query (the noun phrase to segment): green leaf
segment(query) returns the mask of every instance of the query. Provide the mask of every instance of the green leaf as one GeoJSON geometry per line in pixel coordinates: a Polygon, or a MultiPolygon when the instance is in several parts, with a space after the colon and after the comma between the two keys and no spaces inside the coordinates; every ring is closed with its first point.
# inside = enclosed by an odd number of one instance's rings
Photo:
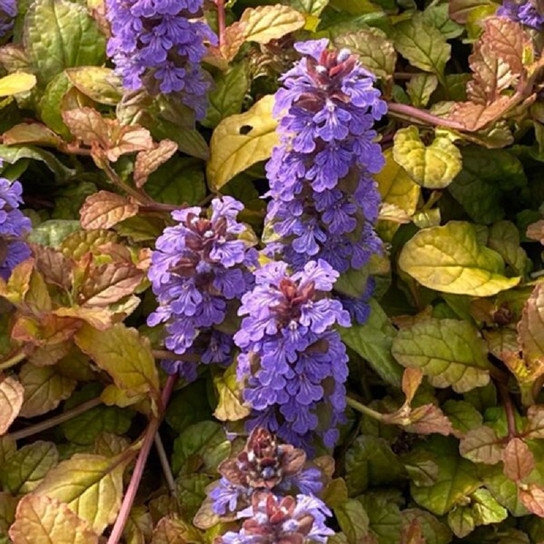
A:
{"type": "Polygon", "coordinates": [[[200,421],[211,419],[212,411],[209,405],[207,397],[206,384],[205,380],[199,380],[175,393],[169,403],[166,414],[166,421],[178,434],[182,432],[189,426],[200,421]]]}
{"type": "Polygon", "coordinates": [[[379,544],[389,544],[400,541],[402,526],[402,520],[399,506],[391,498],[389,493],[385,492],[372,492],[359,498],[368,516],[370,530],[377,536],[379,544]]]}
{"type": "Polygon", "coordinates": [[[425,107],[428,103],[432,94],[436,89],[438,85],[438,80],[436,76],[428,73],[420,73],[412,76],[410,80],[406,85],[406,90],[414,106],[419,107],[425,107]]]}
{"type": "Polygon", "coordinates": [[[58,463],[58,454],[57,449],[53,443],[38,440],[21,448],[14,454],[9,457],[0,470],[0,480],[5,489],[15,495],[19,494],[32,492],[41,482],[49,471],[58,463]]]}
{"type": "Polygon", "coordinates": [[[393,341],[392,352],[395,358],[404,366],[408,368],[420,368],[433,386],[442,388],[452,386],[455,391],[462,392],[485,385],[489,382],[489,370],[491,366],[487,359],[487,352],[485,343],[478,333],[477,329],[467,322],[451,319],[438,319],[431,318],[417,322],[412,326],[401,329],[393,341]]]}
{"type": "Polygon", "coordinates": [[[346,537],[348,544],[359,544],[368,533],[369,527],[369,518],[363,507],[362,503],[354,499],[349,499],[345,503],[334,508],[334,514],[340,526],[346,537]]]}
{"type": "Polygon", "coordinates": [[[104,331],[100,331],[88,325],[84,325],[75,336],[75,340],[79,348],[90,357],[101,368],[110,374],[117,386],[132,394],[145,393],[151,393],[157,400],[159,395],[159,383],[158,374],[148,339],[139,335],[136,329],[126,327],[119,323],[104,331]]]}
{"type": "Polygon", "coordinates": [[[504,448],[503,440],[498,437],[496,431],[489,426],[483,425],[469,431],[460,442],[459,451],[462,456],[476,463],[493,464],[497,464],[502,460],[504,448]]]}
{"type": "Polygon", "coordinates": [[[347,272],[341,273],[334,285],[334,290],[350,297],[358,298],[363,296],[366,291],[368,280],[368,273],[366,269],[356,269],[350,268],[347,272]]]}
{"type": "Polygon", "coordinates": [[[467,501],[467,496],[474,492],[481,484],[475,473],[473,465],[468,461],[459,456],[457,450],[457,443],[455,439],[436,435],[431,437],[422,445],[417,448],[430,452],[438,465],[439,470],[436,482],[430,486],[418,487],[412,484],[411,488],[412,496],[417,503],[437,515],[444,515],[457,505],[462,504],[467,501]]]}
{"type": "Polygon", "coordinates": [[[46,413],[56,408],[61,401],[69,397],[75,388],[77,382],[58,373],[55,367],[50,366],[42,367],[38,367],[26,362],[21,368],[19,376],[20,381],[24,388],[24,401],[20,413],[24,417],[32,417],[46,413]]]}
{"type": "Polygon", "coordinates": [[[15,519],[15,515],[18,499],[8,493],[0,492],[0,544],[14,544],[8,537],[8,531],[15,519]]]}
{"type": "Polygon", "coordinates": [[[507,278],[504,274],[504,263],[498,253],[481,245],[478,241],[475,227],[469,223],[451,220],[446,226],[433,227],[422,230],[406,243],[402,250],[399,260],[400,268],[426,287],[448,293],[476,296],[490,296],[518,285],[520,277],[507,278]]]}
{"type": "Polygon", "coordinates": [[[210,158],[207,168],[208,183],[213,190],[218,190],[237,174],[245,170],[250,166],[269,157],[273,148],[279,141],[278,136],[275,131],[277,123],[272,116],[272,109],[274,102],[274,96],[268,95],[259,101],[246,113],[231,116],[223,120],[215,129],[210,144],[210,158]]]}
{"type": "Polygon", "coordinates": [[[434,27],[421,21],[420,19],[412,18],[395,25],[395,47],[412,65],[425,71],[434,73],[440,77],[443,75],[445,66],[450,57],[451,51],[451,46],[447,43],[445,38],[439,30],[434,27]]]}
{"type": "Polygon", "coordinates": [[[31,232],[28,239],[31,242],[46,246],[57,247],[71,234],[81,230],[81,226],[79,221],[73,220],[56,219],[46,221],[37,226],[31,232]]]}
{"type": "Polygon", "coordinates": [[[318,17],[328,4],[330,0],[291,0],[290,3],[296,10],[301,12],[307,14],[318,17]]]}
{"type": "Polygon", "coordinates": [[[374,73],[377,77],[382,78],[391,77],[394,71],[397,56],[392,43],[387,39],[387,35],[381,30],[376,28],[364,26],[356,31],[341,34],[334,39],[335,46],[339,48],[346,48],[352,53],[358,56],[360,61],[364,67],[374,73]]]}
{"type": "Polygon", "coordinates": [[[423,23],[434,27],[448,40],[460,36],[464,30],[463,26],[455,22],[450,15],[450,6],[446,3],[442,3],[440,4],[431,4],[425,9],[421,15],[421,19],[423,23]]]}
{"type": "Polygon", "coordinates": [[[448,191],[463,207],[471,219],[477,223],[490,224],[504,218],[506,207],[510,205],[512,201],[508,195],[517,196],[527,185],[527,179],[520,161],[512,154],[504,150],[496,149],[492,150],[474,146],[461,149],[463,169],[448,187],[448,191]]]}
{"type": "Polygon", "coordinates": [[[84,454],[76,454],[70,459],[61,463],[47,474],[46,478],[35,491],[35,495],[45,495],[67,504],[70,509],[81,518],[87,521],[97,533],[102,533],[106,526],[114,522],[121,505],[123,486],[122,478],[125,467],[130,457],[121,456],[110,459],[98,455],[84,454]]]}
{"type": "Polygon", "coordinates": [[[174,452],[172,458],[172,468],[174,473],[191,474],[197,470],[201,473],[215,474],[217,465],[229,455],[231,447],[230,443],[226,438],[222,428],[218,423],[211,421],[204,421],[187,427],[174,442],[174,452]]]}
{"type": "Polygon", "coordinates": [[[204,499],[206,498],[206,489],[211,482],[216,479],[215,475],[197,473],[193,473],[188,475],[182,475],[176,479],[176,486],[177,496],[183,515],[188,519],[192,519],[197,512],[204,499]]]}
{"type": "Polygon", "coordinates": [[[451,542],[452,536],[450,529],[444,524],[440,522],[437,518],[427,511],[415,508],[409,508],[411,509],[406,509],[401,512],[402,518],[408,522],[411,522],[416,519],[422,528],[423,535],[425,539],[425,544],[448,544],[451,542]]]}
{"type": "Polygon", "coordinates": [[[29,91],[36,85],[37,81],[36,77],[32,74],[24,72],[16,72],[0,78],[0,95],[1,97],[14,95],[20,93],[29,91]]]}
{"type": "Polygon", "coordinates": [[[448,137],[437,136],[429,146],[425,146],[420,137],[418,127],[411,126],[397,131],[394,138],[393,156],[396,162],[406,170],[412,179],[423,187],[431,189],[442,189],[449,185],[462,168],[461,154],[458,148],[452,143],[448,137]]]}
{"type": "Polygon", "coordinates": [[[398,459],[384,439],[368,435],[360,435],[347,450],[345,457],[346,482],[351,495],[356,495],[365,491],[369,485],[380,485],[394,482],[399,479],[402,474],[402,467],[398,459]]]}
{"type": "Polygon", "coordinates": [[[530,265],[526,252],[520,246],[520,236],[516,226],[512,222],[506,221],[501,221],[492,225],[489,232],[489,236],[487,244],[489,248],[497,251],[508,265],[512,268],[515,274],[523,276],[527,270],[528,265],[530,265]]]}
{"type": "Polygon", "coordinates": [[[105,59],[106,38],[99,30],[94,20],[90,16],[84,6],[65,0],[36,0],[30,7],[25,17],[24,38],[25,49],[31,62],[36,69],[41,82],[47,84],[53,77],[62,72],[65,68],[89,65],[101,65],[105,59]]]}
{"type": "Polygon", "coordinates": [[[64,504],[56,499],[44,496],[30,494],[25,496],[19,504],[15,523],[10,530],[10,536],[14,544],[43,544],[47,543],[64,544],[99,544],[99,536],[93,532],[87,523],[75,514],[64,504]]]}
{"type": "Polygon", "coordinates": [[[455,436],[460,437],[472,429],[480,426],[483,422],[483,417],[472,404],[466,401],[459,401],[450,399],[442,405],[442,409],[452,424],[455,436]]]}
{"type": "Polygon", "coordinates": [[[240,19],[240,24],[243,35],[246,41],[251,41],[263,44],[279,39],[288,34],[303,27],[305,23],[305,19],[303,15],[291,7],[278,4],[270,6],[259,6],[256,8],[249,8],[245,10],[240,19]]]}
{"type": "Polygon", "coordinates": [[[394,329],[381,306],[372,298],[369,303],[371,307],[371,312],[368,321],[362,325],[353,325],[349,328],[342,328],[340,332],[344,343],[364,358],[385,381],[393,385],[400,386],[402,370],[391,355],[391,347],[394,334],[394,329]]]}
{"type": "Polygon", "coordinates": [[[248,68],[246,63],[238,63],[231,66],[227,72],[221,73],[219,77],[215,82],[215,86],[209,96],[209,104],[206,117],[203,123],[205,126],[214,127],[222,120],[228,116],[240,113],[245,96],[249,88],[250,82],[248,72],[248,68]]]}
{"type": "Polygon", "coordinates": [[[62,101],[65,95],[72,86],[72,85],[65,72],[62,72],[54,77],[47,85],[39,103],[39,112],[41,120],[50,128],[61,136],[66,140],[72,140],[72,136],[68,128],[65,124],[62,118],[62,101]]]}
{"type": "MultiPolygon", "coordinates": [[[[87,445],[94,443],[97,437],[102,433],[106,432],[121,435],[127,432],[130,427],[134,413],[128,409],[123,409],[113,406],[97,406],[63,423],[61,427],[66,439],[76,444],[87,445]]],[[[98,396],[99,392],[99,388],[93,387],[86,387],[81,391],[74,394],[64,405],[64,411],[69,410],[82,403],[98,396]]]]}

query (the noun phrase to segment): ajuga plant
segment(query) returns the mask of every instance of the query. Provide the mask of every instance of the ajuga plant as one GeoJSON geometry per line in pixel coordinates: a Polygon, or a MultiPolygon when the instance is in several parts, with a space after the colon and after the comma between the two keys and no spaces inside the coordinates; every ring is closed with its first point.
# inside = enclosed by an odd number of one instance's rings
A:
{"type": "Polygon", "coordinates": [[[243,317],[240,329],[233,338],[242,351],[238,358],[238,379],[248,379],[244,389],[244,398],[253,409],[248,427],[262,426],[278,434],[285,441],[309,450],[318,435],[329,448],[334,445],[338,437],[337,424],[342,420],[345,407],[345,390],[344,383],[347,378],[347,357],[345,348],[334,325],[349,326],[349,316],[340,303],[329,296],[338,274],[325,260],[310,261],[298,272],[290,273],[287,264],[279,261],[267,264],[255,272],[256,286],[244,295],[239,312],[243,317]]]}
{"type": "MultiPolygon", "coordinates": [[[[151,326],[167,322],[165,345],[175,355],[193,354],[204,363],[228,363],[231,359],[232,338],[212,327],[222,325],[226,317],[229,302],[239,300],[254,284],[250,269],[257,265],[257,253],[251,246],[251,242],[242,238],[245,228],[236,218],[243,205],[231,197],[226,196],[212,201],[209,213],[196,206],[172,212],[172,217],[178,224],[166,228],[156,243],[156,248],[151,257],[149,275],[159,306],[147,319],[151,326]]],[[[178,372],[189,380],[196,379],[196,364],[180,359],[162,361],[168,373],[178,372]]]]}
{"type": "Polygon", "coordinates": [[[225,520],[241,520],[239,531],[229,531],[216,540],[217,544],[245,543],[268,544],[283,543],[287,544],[324,543],[333,532],[324,522],[332,514],[318,494],[323,491],[325,476],[319,469],[308,465],[304,451],[287,444],[280,444],[274,435],[265,429],[256,427],[250,435],[242,451],[237,455],[222,462],[218,468],[221,479],[209,487],[207,500],[216,515],[225,520]]]}
{"type": "Polygon", "coordinates": [[[542,544],[544,540],[544,337],[544,42],[541,1],[409,0],[0,0],[0,449],[0,544],[165,544],[542,544]]]}
{"type": "Polygon", "coordinates": [[[108,53],[112,58],[126,88],[134,90],[145,88],[154,94],[161,93],[177,93],[181,101],[195,111],[198,118],[204,117],[206,105],[206,94],[209,87],[209,81],[201,67],[200,63],[206,51],[205,41],[213,44],[216,38],[207,24],[197,18],[202,16],[202,0],[106,0],[108,19],[111,23],[112,35],[108,43],[108,53]]]}

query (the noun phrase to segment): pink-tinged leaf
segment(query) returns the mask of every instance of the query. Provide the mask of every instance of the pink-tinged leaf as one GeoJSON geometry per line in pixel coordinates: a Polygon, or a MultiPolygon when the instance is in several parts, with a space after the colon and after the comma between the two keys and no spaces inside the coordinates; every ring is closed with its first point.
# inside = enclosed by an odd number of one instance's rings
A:
{"type": "Polygon", "coordinates": [[[82,286],[79,295],[79,303],[84,306],[91,307],[106,307],[133,293],[136,288],[141,282],[144,276],[143,272],[130,263],[120,263],[116,262],[101,265],[92,269],[90,275],[86,280],[82,286]]]}
{"type": "Polygon", "coordinates": [[[404,370],[402,381],[402,390],[406,397],[406,401],[409,405],[411,403],[423,379],[423,373],[420,369],[412,368],[408,368],[404,370]]]}
{"type": "Polygon", "coordinates": [[[81,321],[68,317],[61,317],[54,314],[43,314],[38,317],[28,316],[19,316],[14,323],[11,334],[13,339],[22,342],[27,342],[35,346],[42,347],[48,345],[59,344],[70,339],[81,326],[81,321]]]}
{"type": "Polygon", "coordinates": [[[534,223],[533,223],[527,227],[526,236],[531,239],[538,241],[542,244],[544,244],[544,220],[540,220],[534,223]]]}
{"type": "Polygon", "coordinates": [[[464,457],[474,462],[493,465],[499,463],[502,459],[504,447],[502,440],[497,437],[496,432],[490,427],[485,425],[469,431],[461,441],[459,447],[460,454],[464,457]]]}
{"type": "Polygon", "coordinates": [[[535,484],[530,484],[519,489],[518,494],[520,499],[524,506],[531,512],[539,517],[544,518],[544,489],[535,484]]]}
{"type": "Polygon", "coordinates": [[[10,376],[6,377],[0,377],[0,436],[5,434],[19,413],[23,403],[24,389],[22,385],[14,378],[10,376]]]}
{"type": "Polygon", "coordinates": [[[535,286],[523,309],[522,318],[518,326],[518,339],[523,351],[525,362],[530,365],[544,361],[544,284],[540,283],[535,286]]]}
{"type": "Polygon", "coordinates": [[[6,145],[12,145],[31,144],[56,147],[63,142],[62,141],[57,134],[41,123],[22,123],[14,126],[3,134],[3,143],[6,145]]]}
{"type": "Polygon", "coordinates": [[[170,140],[163,140],[151,150],[139,152],[136,158],[134,169],[134,183],[139,188],[145,184],[150,174],[156,170],[161,165],[174,155],[178,148],[178,145],[174,142],[170,140]]]}
{"type": "Polygon", "coordinates": [[[115,163],[121,155],[153,149],[154,144],[149,131],[146,129],[137,125],[130,126],[124,126],[119,129],[116,126],[110,142],[110,146],[106,152],[107,159],[115,163]]]}
{"type": "Polygon", "coordinates": [[[72,281],[73,261],[65,256],[59,251],[53,248],[35,244],[30,244],[35,260],[35,265],[37,270],[48,284],[53,284],[67,291],[70,289],[72,281]]]}
{"type": "Polygon", "coordinates": [[[176,516],[168,516],[161,519],[156,526],[153,534],[151,544],[185,544],[189,542],[201,542],[201,536],[198,530],[184,522],[176,516]]]}
{"type": "Polygon", "coordinates": [[[96,145],[103,148],[109,147],[109,139],[110,133],[106,121],[97,110],[89,107],[85,107],[62,112],[62,116],[65,123],[74,137],[75,137],[87,146],[96,145]]]}
{"type": "Polygon", "coordinates": [[[21,499],[17,508],[15,522],[9,530],[9,535],[14,544],[98,544],[99,538],[86,521],[80,518],[65,504],[56,499],[42,495],[28,494],[21,499]]]}
{"type": "Polygon", "coordinates": [[[528,408],[527,414],[527,418],[528,422],[524,432],[524,437],[531,439],[540,439],[544,438],[544,405],[534,405],[528,408]]]}
{"type": "Polygon", "coordinates": [[[106,191],[100,191],[87,197],[80,211],[81,218],[80,221],[83,228],[87,230],[94,229],[107,229],[126,219],[137,215],[139,208],[138,204],[132,199],[113,193],[106,191]]]}
{"type": "Polygon", "coordinates": [[[407,526],[403,527],[401,538],[401,544],[426,544],[426,540],[424,537],[422,528],[421,524],[417,519],[413,519],[407,526]]]}
{"type": "Polygon", "coordinates": [[[514,438],[509,441],[503,453],[503,460],[504,466],[503,470],[506,477],[516,482],[519,482],[529,475],[535,467],[535,460],[533,455],[526,443],[519,438],[514,438]]]}
{"type": "Polygon", "coordinates": [[[439,407],[433,404],[427,404],[413,409],[409,417],[411,423],[405,427],[407,431],[422,434],[431,434],[435,433],[447,436],[453,432],[452,424],[439,407]]]}

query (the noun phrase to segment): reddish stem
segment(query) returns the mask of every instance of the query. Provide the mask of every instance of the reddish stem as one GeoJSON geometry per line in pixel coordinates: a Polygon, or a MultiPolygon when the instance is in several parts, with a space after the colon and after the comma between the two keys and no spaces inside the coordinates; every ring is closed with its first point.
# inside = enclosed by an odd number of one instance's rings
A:
{"type": "Polygon", "coordinates": [[[225,41],[226,24],[225,9],[225,0],[214,0],[217,7],[218,19],[218,30],[219,46],[220,48],[224,45],[225,41]]]}
{"type": "Polygon", "coordinates": [[[106,544],[118,544],[121,538],[137,493],[146,463],[157,432],[175,384],[177,380],[177,375],[171,375],[168,378],[162,393],[160,411],[160,415],[156,416],[150,421],[145,433],[143,443],[139,453],[129,485],[127,489],[118,515],[109,538],[106,544]]]}
{"type": "Polygon", "coordinates": [[[502,384],[497,384],[502,400],[503,406],[505,410],[507,420],[508,432],[508,441],[518,436],[516,425],[515,417],[514,408],[510,395],[506,386],[502,384]]]}
{"type": "Polygon", "coordinates": [[[456,130],[466,130],[465,126],[458,122],[439,117],[425,110],[414,107],[409,105],[389,102],[388,105],[388,110],[390,114],[395,115],[402,119],[412,122],[416,122],[433,126],[440,126],[456,130]]]}

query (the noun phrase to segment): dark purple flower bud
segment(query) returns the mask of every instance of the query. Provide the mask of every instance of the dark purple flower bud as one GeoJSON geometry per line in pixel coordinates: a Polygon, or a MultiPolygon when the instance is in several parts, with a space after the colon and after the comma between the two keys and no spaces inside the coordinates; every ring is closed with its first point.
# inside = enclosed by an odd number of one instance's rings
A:
{"type": "Polygon", "coordinates": [[[4,178],[0,178],[0,277],[7,280],[15,266],[29,257],[31,253],[29,248],[23,239],[31,230],[31,221],[18,208],[22,202],[22,186],[18,181],[12,182],[4,178]]]}
{"type": "MultiPolygon", "coordinates": [[[[153,290],[157,297],[160,307],[148,317],[148,324],[153,326],[166,321],[166,348],[179,355],[198,352],[203,363],[225,363],[229,361],[232,342],[230,337],[212,329],[222,323],[226,316],[228,303],[238,299],[253,286],[253,276],[248,269],[257,265],[257,252],[251,247],[253,243],[240,237],[245,231],[245,227],[235,219],[243,205],[229,196],[213,200],[209,217],[200,207],[193,207],[173,212],[172,217],[179,223],[175,226],[166,228],[157,241],[149,273],[153,290]]],[[[169,373],[179,372],[189,380],[196,377],[194,364],[177,361],[166,361],[165,366],[169,373]]]]}
{"type": "Polygon", "coordinates": [[[209,79],[199,65],[206,52],[205,41],[215,43],[216,37],[206,23],[198,19],[202,14],[202,0],[107,0],[107,12],[113,34],[108,44],[108,53],[115,63],[117,72],[122,76],[125,87],[131,90],[138,90],[144,87],[153,94],[162,93],[180,93],[181,101],[195,111],[198,120],[205,115],[206,105],[206,94],[209,87],[209,79]]]}

